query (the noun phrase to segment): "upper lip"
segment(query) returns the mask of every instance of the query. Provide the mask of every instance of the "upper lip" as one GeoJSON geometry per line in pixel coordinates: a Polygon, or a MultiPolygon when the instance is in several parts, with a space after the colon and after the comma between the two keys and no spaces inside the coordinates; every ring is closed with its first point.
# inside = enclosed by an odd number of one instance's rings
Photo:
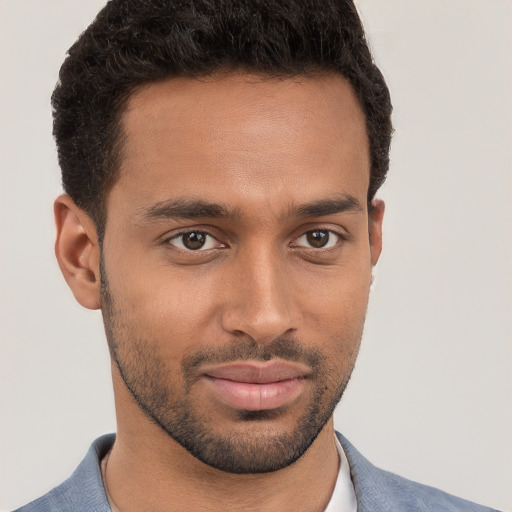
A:
{"type": "Polygon", "coordinates": [[[281,360],[273,360],[265,362],[252,361],[236,362],[232,362],[208,367],[203,370],[204,374],[209,377],[222,379],[246,383],[265,384],[306,377],[310,374],[310,370],[304,365],[281,360]]]}

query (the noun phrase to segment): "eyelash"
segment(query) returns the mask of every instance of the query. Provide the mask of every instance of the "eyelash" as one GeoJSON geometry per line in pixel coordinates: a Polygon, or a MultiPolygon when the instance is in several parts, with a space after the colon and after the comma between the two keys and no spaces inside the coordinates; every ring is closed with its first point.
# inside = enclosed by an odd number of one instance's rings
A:
{"type": "Polygon", "coordinates": [[[327,233],[327,239],[326,244],[332,244],[327,247],[311,247],[297,246],[291,245],[292,247],[315,251],[328,251],[336,249],[343,241],[346,241],[347,237],[338,232],[331,229],[321,228],[315,228],[305,232],[295,239],[295,242],[303,237],[307,238],[308,235],[316,232],[320,232],[327,233]],[[333,244],[330,239],[333,234],[335,239],[333,244]]]}
{"type": "MultiPolygon", "coordinates": [[[[203,229],[199,229],[195,230],[194,229],[190,229],[185,231],[180,232],[164,240],[164,243],[171,245],[175,245],[171,243],[174,240],[184,239],[182,238],[186,235],[190,235],[194,234],[199,235],[205,235],[210,238],[214,240],[220,244],[219,248],[224,248],[227,246],[219,242],[217,238],[213,235],[207,231],[203,229]]],[[[178,247],[177,249],[184,252],[197,253],[205,252],[211,250],[212,248],[203,249],[202,247],[195,250],[184,247],[182,248],[178,247]]]]}
{"type": "MultiPolygon", "coordinates": [[[[294,249],[303,249],[316,252],[325,251],[330,251],[336,249],[342,243],[348,239],[347,236],[337,231],[326,228],[318,227],[306,231],[302,233],[292,241],[289,246],[294,249]],[[314,232],[323,232],[328,234],[327,244],[331,243],[329,238],[333,235],[337,238],[336,239],[333,245],[328,247],[307,247],[294,244],[302,238],[314,232]]],[[[204,229],[188,229],[188,230],[177,233],[170,237],[166,238],[163,242],[169,245],[174,246],[177,250],[188,253],[203,253],[213,249],[216,247],[209,247],[205,249],[202,246],[196,249],[191,249],[184,246],[182,237],[193,234],[200,235],[204,235],[211,238],[220,244],[218,248],[226,248],[227,246],[219,241],[213,234],[204,229]],[[171,241],[180,240],[183,247],[177,247],[171,241]]]]}

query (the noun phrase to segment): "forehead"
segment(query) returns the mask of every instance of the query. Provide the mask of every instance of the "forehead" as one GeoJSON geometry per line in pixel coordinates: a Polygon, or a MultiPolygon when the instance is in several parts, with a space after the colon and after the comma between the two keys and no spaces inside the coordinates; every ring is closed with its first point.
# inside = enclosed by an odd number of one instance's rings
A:
{"type": "Polygon", "coordinates": [[[242,201],[247,204],[256,199],[303,202],[325,195],[328,188],[332,194],[345,193],[365,199],[369,178],[369,153],[364,116],[351,87],[343,77],[336,75],[279,79],[243,74],[234,74],[221,77],[208,77],[203,79],[175,78],[148,85],[139,90],[129,99],[122,123],[125,137],[119,181],[114,188],[121,188],[134,195],[141,206],[167,199],[171,196],[188,197],[200,195],[202,199],[226,202],[242,201]]]}

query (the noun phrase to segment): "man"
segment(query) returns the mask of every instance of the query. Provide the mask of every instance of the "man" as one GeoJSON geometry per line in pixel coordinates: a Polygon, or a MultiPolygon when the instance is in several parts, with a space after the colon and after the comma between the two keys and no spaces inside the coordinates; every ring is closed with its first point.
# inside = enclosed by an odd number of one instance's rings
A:
{"type": "Polygon", "coordinates": [[[102,310],[111,356],[118,425],[117,436],[98,439],[72,478],[24,510],[279,510],[489,510],[375,469],[341,436],[335,437],[331,415],[349,380],[360,343],[372,270],[380,255],[384,204],[374,197],[387,172],[391,128],[389,95],[379,70],[373,65],[354,6],[348,3],[290,3],[197,2],[188,7],[161,1],[111,1],[70,51],[54,95],[55,132],[66,193],[54,203],[58,231],[56,251],[61,270],[80,305],[102,310]]]}

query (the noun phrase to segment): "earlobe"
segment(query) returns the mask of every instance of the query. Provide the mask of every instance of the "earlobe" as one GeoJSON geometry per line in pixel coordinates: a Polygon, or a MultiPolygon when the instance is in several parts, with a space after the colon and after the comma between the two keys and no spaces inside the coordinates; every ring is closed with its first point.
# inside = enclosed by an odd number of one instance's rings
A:
{"type": "Polygon", "coordinates": [[[72,291],[77,301],[83,306],[89,309],[100,309],[100,276],[99,272],[100,252],[96,229],[92,220],[84,211],[77,206],[68,195],[60,195],[54,203],[54,211],[57,233],[55,251],[59,266],[68,285],[72,291]]]}
{"type": "Polygon", "coordinates": [[[376,265],[379,259],[382,249],[382,226],[385,207],[385,202],[379,199],[374,199],[371,204],[371,207],[369,211],[369,217],[368,221],[369,225],[369,234],[371,257],[371,261],[372,267],[376,265]]]}

